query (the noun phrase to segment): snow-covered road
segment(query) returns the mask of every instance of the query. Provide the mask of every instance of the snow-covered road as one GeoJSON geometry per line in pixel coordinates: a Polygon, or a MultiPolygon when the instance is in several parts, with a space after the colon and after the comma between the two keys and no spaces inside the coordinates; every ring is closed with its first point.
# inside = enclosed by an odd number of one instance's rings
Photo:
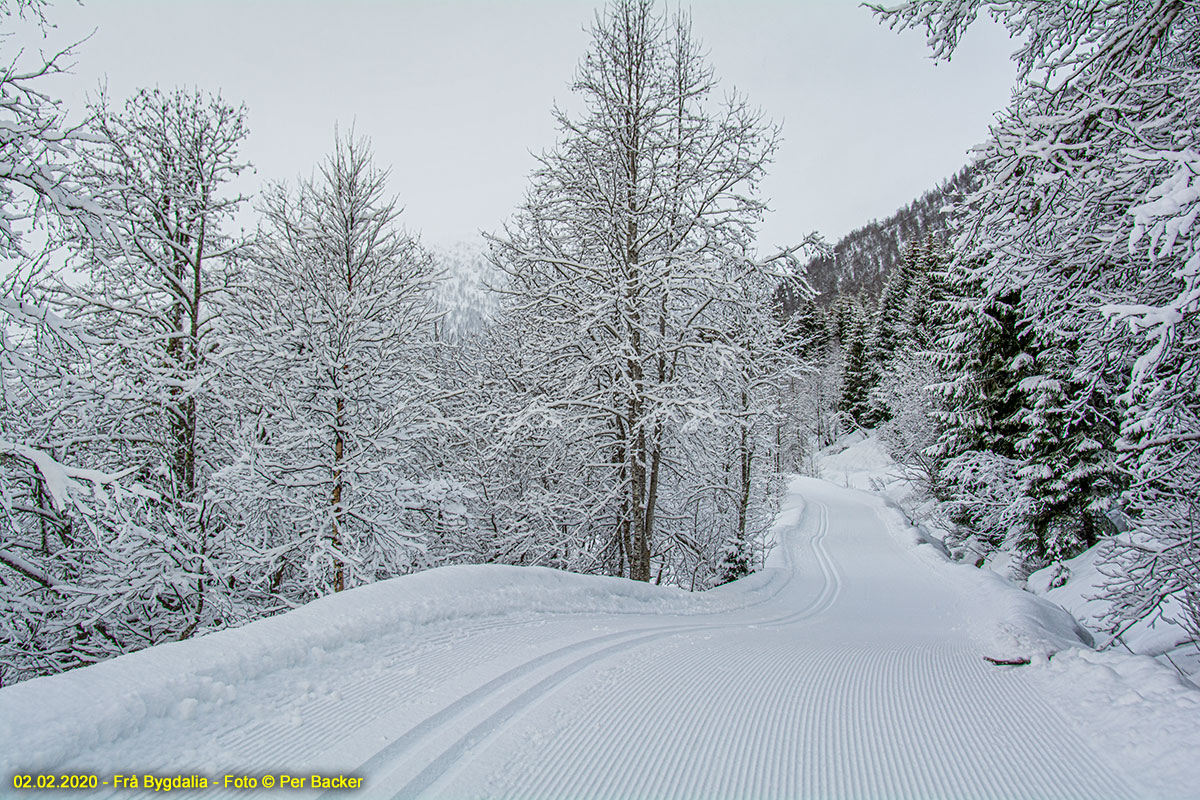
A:
{"type": "Polygon", "coordinates": [[[768,797],[1137,797],[1123,776],[1089,748],[1069,722],[1054,715],[1016,671],[987,665],[962,616],[963,599],[893,540],[862,495],[809,479],[792,484],[808,503],[801,520],[783,537],[786,580],[770,600],[700,620],[685,617],[593,622],[594,638],[573,642],[548,661],[536,656],[457,709],[452,736],[424,735],[437,743],[419,755],[408,742],[382,750],[362,771],[379,778],[380,796],[432,796],[761,798],[768,797]]]}
{"type": "MultiPolygon", "coordinates": [[[[973,592],[904,540],[878,499],[822,481],[798,477],[790,486],[769,570],[699,598],[654,587],[627,588],[628,582],[492,567],[452,568],[394,581],[405,591],[369,588],[306,609],[229,632],[0,690],[0,764],[6,771],[113,774],[197,775],[221,785],[226,776],[353,775],[365,781],[354,797],[686,798],[905,797],[1140,797],[1146,791],[1112,754],[1090,746],[1086,727],[1057,709],[1029,668],[993,667],[983,655],[1009,656],[979,632],[981,605],[996,600],[973,592]],[[443,603],[464,613],[434,613],[441,592],[443,603]],[[466,587],[452,598],[446,585],[466,587]]],[[[204,797],[246,797],[246,791],[218,788],[204,797]]]]}

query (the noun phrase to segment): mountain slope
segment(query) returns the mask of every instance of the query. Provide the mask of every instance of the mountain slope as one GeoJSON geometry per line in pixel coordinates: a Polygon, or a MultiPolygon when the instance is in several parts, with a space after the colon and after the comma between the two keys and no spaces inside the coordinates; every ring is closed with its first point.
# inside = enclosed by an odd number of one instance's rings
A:
{"type": "MultiPolygon", "coordinates": [[[[906,243],[922,240],[929,235],[941,236],[947,233],[950,219],[944,208],[961,196],[971,183],[973,176],[969,166],[883,220],[872,221],[841,238],[834,246],[832,256],[813,259],[806,266],[807,280],[818,293],[818,302],[827,306],[839,295],[859,295],[873,300],[880,295],[889,273],[900,261],[906,243]]],[[[797,306],[799,298],[784,297],[784,310],[790,312],[797,306]]]]}

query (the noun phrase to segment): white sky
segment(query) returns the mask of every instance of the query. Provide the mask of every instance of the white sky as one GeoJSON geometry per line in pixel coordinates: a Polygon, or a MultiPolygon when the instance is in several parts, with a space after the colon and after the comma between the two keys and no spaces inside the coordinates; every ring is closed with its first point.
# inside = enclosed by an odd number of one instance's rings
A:
{"type": "MultiPolygon", "coordinates": [[[[243,156],[257,168],[240,189],[253,193],[264,181],[306,176],[331,147],[335,122],[372,138],[378,164],[392,168],[392,189],[405,207],[405,224],[434,246],[474,240],[480,230],[496,231],[521,200],[535,153],[553,146],[556,134],[549,109],[569,99],[569,81],[590,40],[587,29],[600,0],[122,0],[57,1],[47,13],[57,27],[47,42],[26,42],[30,50],[96,33],[79,48],[74,75],[56,82],[54,92],[74,110],[106,79],[110,96],[121,101],[139,86],[197,86],[248,106],[251,132],[243,156]]],[[[722,88],[736,88],[783,126],[784,140],[763,190],[773,207],[760,232],[764,248],[793,242],[815,228],[831,241],[872,219],[887,215],[967,162],[967,148],[984,139],[993,113],[1006,104],[1014,70],[1007,56],[1015,47],[996,26],[974,28],[953,63],[934,65],[919,34],[892,34],[852,0],[694,0],[693,33],[704,42],[722,88]]]]}

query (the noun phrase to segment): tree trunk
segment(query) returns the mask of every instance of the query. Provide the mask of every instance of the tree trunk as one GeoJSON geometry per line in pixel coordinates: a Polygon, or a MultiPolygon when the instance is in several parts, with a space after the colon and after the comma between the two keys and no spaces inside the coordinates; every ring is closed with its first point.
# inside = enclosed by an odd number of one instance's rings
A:
{"type": "Polygon", "coordinates": [[[334,453],[334,484],[331,498],[333,510],[331,545],[335,549],[334,562],[334,592],[341,592],[344,588],[344,565],[340,556],[336,552],[341,546],[341,523],[343,516],[342,504],[343,482],[342,464],[344,453],[343,419],[345,406],[344,399],[338,398],[336,406],[336,423],[334,453]]]}

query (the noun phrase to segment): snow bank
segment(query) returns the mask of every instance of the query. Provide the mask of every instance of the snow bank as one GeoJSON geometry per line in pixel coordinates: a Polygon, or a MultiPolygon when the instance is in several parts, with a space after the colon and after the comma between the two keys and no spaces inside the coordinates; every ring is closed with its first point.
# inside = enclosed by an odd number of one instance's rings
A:
{"type": "MultiPolygon", "coordinates": [[[[1044,594],[1044,598],[991,571],[950,560],[944,547],[928,530],[911,522],[897,500],[909,490],[876,438],[859,436],[846,447],[838,447],[825,461],[827,479],[849,476],[848,485],[874,488],[889,530],[914,553],[960,589],[966,601],[963,612],[989,656],[1004,660],[1029,659],[1031,666],[1019,668],[1071,719],[1076,720],[1088,740],[1099,750],[1121,754],[1123,763],[1146,780],[1152,797],[1177,797],[1180,786],[1200,787],[1200,691],[1173,669],[1148,656],[1090,649],[1094,639],[1084,624],[1104,610],[1096,602],[1101,575],[1096,565],[1099,551],[1095,548],[1066,563],[1072,579],[1051,590],[1052,575],[1049,569],[1030,575],[1028,586],[1044,594]]],[[[1168,646],[1174,639],[1165,622],[1129,632],[1138,647],[1168,646]]]]}
{"type": "Polygon", "coordinates": [[[931,531],[911,519],[900,503],[910,495],[911,486],[875,434],[854,433],[830,447],[819,461],[822,477],[848,487],[872,491],[881,505],[880,512],[892,534],[956,586],[970,602],[964,612],[975,626],[975,636],[994,659],[1046,661],[1054,654],[1066,648],[1090,645],[1093,640],[1089,632],[1062,607],[1025,591],[996,573],[951,560],[945,546],[931,531]]]}
{"type": "Polygon", "coordinates": [[[945,548],[927,530],[911,524],[895,502],[881,500],[882,514],[891,532],[958,589],[968,601],[963,613],[974,626],[974,634],[990,657],[1002,660],[1026,660],[1043,663],[1060,651],[1073,647],[1090,646],[1093,640],[1088,631],[1062,607],[1025,591],[992,571],[949,560],[945,548]]]}
{"type": "Polygon", "coordinates": [[[1062,651],[1030,676],[1075,719],[1080,720],[1090,742],[1101,752],[1120,753],[1124,763],[1135,769],[1148,790],[1147,796],[1160,798],[1194,796],[1200,787],[1200,691],[1152,657],[1074,648],[1062,651]],[[1180,787],[1191,787],[1182,794],[1180,787]]]}
{"type": "Polygon", "coordinates": [[[79,752],[115,740],[143,726],[148,719],[193,714],[198,704],[231,701],[239,684],[320,657],[343,646],[428,625],[468,619],[575,613],[695,615],[720,612],[761,601],[773,594],[784,575],[772,568],[703,594],[612,578],[571,574],[545,568],[490,565],[465,565],[441,568],[373,584],[315,601],[291,612],[181,642],[163,644],[71,672],[39,678],[0,689],[0,774],[43,765],[50,767],[79,752]],[[21,765],[11,763],[7,755],[18,749],[5,744],[20,741],[21,765]]]}
{"type": "MultiPolygon", "coordinates": [[[[1106,554],[1107,545],[1103,542],[1062,563],[1031,573],[1026,583],[1028,589],[1060,605],[1076,617],[1085,627],[1098,634],[1106,629],[1103,619],[1110,605],[1103,597],[1106,578],[1100,567],[1106,554]]],[[[1191,638],[1183,628],[1168,620],[1181,612],[1173,602],[1164,608],[1163,615],[1148,617],[1129,627],[1121,636],[1122,643],[1138,654],[1171,658],[1178,667],[1191,674],[1193,681],[1200,677],[1200,652],[1188,645],[1191,638]]]]}
{"type": "Polygon", "coordinates": [[[895,463],[876,436],[855,432],[840,439],[820,454],[818,464],[820,477],[842,486],[868,491],[879,488],[881,481],[896,479],[895,463]]]}

